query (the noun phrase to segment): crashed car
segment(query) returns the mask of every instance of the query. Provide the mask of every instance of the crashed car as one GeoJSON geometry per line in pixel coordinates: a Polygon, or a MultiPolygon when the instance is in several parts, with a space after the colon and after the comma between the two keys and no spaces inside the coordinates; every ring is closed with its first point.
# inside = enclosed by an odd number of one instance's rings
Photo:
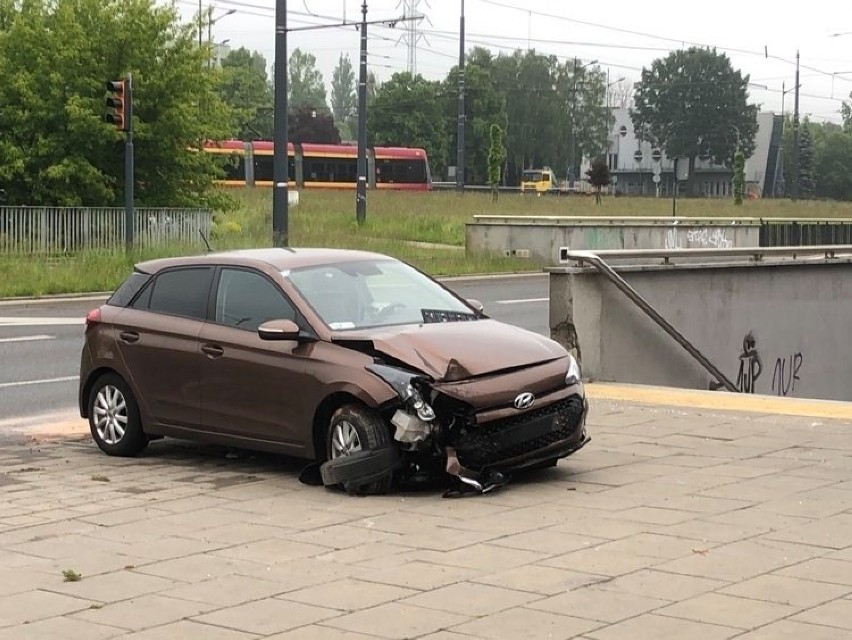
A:
{"type": "Polygon", "coordinates": [[[366,494],[384,493],[395,483],[443,476],[458,491],[485,492],[504,483],[513,471],[552,465],[589,442],[585,427],[587,404],[578,364],[562,346],[546,337],[488,318],[478,301],[462,299],[446,287],[402,261],[374,253],[323,249],[261,249],[141,262],[105,304],[87,314],[78,399],[81,416],[88,419],[95,442],[107,455],[130,456],[140,453],[152,439],[168,436],[307,458],[323,484],[366,494]]]}

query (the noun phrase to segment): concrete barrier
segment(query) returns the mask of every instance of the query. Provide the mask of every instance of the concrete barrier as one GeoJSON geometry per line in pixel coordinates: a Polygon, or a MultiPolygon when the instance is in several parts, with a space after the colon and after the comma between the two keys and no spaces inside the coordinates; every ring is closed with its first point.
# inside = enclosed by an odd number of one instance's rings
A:
{"type": "Polygon", "coordinates": [[[565,246],[579,250],[721,248],[759,246],[760,224],[758,220],[638,217],[619,218],[546,216],[499,216],[482,215],[474,217],[474,222],[466,224],[466,249],[469,254],[494,253],[525,258],[542,265],[558,264],[558,249],[565,246]]]}
{"type": "MultiPolygon", "coordinates": [[[[755,247],[754,256],[736,255],[722,263],[688,258],[689,250],[667,259],[670,264],[618,265],[617,256],[606,256],[607,263],[737,387],[740,392],[850,401],[852,397],[852,343],[849,320],[852,316],[852,246],[834,247],[834,257],[805,256],[805,251],[782,250],[791,254],[783,259],[755,247]]],[[[606,277],[589,267],[567,265],[549,268],[551,336],[575,352],[582,363],[584,376],[592,380],[704,389],[713,388],[713,377],[606,277]]]]}

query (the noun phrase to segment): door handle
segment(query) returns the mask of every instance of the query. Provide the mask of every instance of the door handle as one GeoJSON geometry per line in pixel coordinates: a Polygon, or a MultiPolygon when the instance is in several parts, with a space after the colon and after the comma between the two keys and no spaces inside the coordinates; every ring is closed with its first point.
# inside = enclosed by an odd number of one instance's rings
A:
{"type": "Polygon", "coordinates": [[[131,344],[137,342],[140,338],[140,334],[136,332],[130,331],[122,331],[119,335],[121,340],[126,343],[131,344]]]}
{"type": "Polygon", "coordinates": [[[219,357],[224,354],[224,350],[221,346],[210,344],[206,344],[201,347],[201,351],[207,355],[210,358],[214,359],[219,357]]]}

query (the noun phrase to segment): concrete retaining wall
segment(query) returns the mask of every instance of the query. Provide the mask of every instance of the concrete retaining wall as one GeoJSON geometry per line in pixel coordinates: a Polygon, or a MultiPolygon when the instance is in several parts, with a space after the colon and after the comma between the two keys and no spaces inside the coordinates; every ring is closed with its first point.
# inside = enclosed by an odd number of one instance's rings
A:
{"type": "MultiPolygon", "coordinates": [[[[811,259],[798,261],[616,268],[620,275],[648,301],[743,392],[852,401],[852,259],[811,259]]],[[[596,380],[708,389],[713,378],[691,356],[601,274],[589,268],[550,268],[550,334],[567,347],[577,349],[585,377],[596,380]]]]}
{"type": "Polygon", "coordinates": [[[624,219],[576,217],[478,216],[474,216],[474,222],[466,224],[466,249],[469,254],[489,252],[527,258],[541,265],[558,264],[558,248],[568,246],[573,250],[607,250],[750,247],[759,245],[760,225],[758,221],[735,221],[727,219],[663,218],[636,217],[624,219]]]}

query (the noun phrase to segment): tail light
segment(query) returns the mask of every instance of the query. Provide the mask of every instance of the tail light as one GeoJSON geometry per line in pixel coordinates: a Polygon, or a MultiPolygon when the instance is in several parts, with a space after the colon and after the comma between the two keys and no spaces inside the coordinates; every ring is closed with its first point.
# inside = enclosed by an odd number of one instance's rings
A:
{"type": "Polygon", "coordinates": [[[90,311],[86,316],[85,323],[87,331],[92,326],[101,322],[101,311],[99,307],[90,311]]]}

